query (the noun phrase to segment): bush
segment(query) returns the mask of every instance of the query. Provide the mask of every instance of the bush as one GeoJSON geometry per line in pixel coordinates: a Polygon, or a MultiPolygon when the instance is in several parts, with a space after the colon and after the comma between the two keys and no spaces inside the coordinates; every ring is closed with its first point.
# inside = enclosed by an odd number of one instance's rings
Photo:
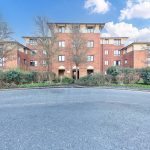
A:
{"type": "Polygon", "coordinates": [[[139,73],[134,69],[132,68],[125,68],[115,67],[116,66],[108,68],[107,73],[106,79],[108,80],[109,79],[108,83],[109,82],[118,84],[132,84],[137,83],[140,79],[139,73]]]}
{"type": "Polygon", "coordinates": [[[140,75],[144,82],[144,84],[150,84],[150,68],[145,68],[140,70],[140,75]]]}
{"type": "Polygon", "coordinates": [[[109,68],[108,68],[106,72],[107,72],[107,74],[112,76],[115,77],[120,74],[121,70],[121,68],[113,66],[109,68]]]}
{"type": "Polygon", "coordinates": [[[75,82],[80,85],[91,86],[96,86],[105,85],[106,79],[105,81],[105,76],[97,73],[97,74],[90,75],[83,77],[82,77],[75,82]]]}
{"type": "Polygon", "coordinates": [[[61,83],[67,84],[71,84],[75,82],[74,81],[72,78],[64,77],[63,77],[61,81],[60,79],[61,83]]]}
{"type": "Polygon", "coordinates": [[[56,73],[44,72],[34,72],[34,76],[35,82],[40,82],[51,81],[55,80],[56,75],[54,74],[56,73]]]}
{"type": "Polygon", "coordinates": [[[21,73],[18,71],[10,71],[6,72],[6,74],[5,79],[7,83],[11,83],[20,84],[21,78],[21,73]]]}

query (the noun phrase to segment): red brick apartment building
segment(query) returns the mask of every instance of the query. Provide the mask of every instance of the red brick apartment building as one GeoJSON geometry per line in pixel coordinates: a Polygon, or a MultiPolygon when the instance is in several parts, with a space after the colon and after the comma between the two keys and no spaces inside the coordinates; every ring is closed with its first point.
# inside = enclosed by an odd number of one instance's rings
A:
{"type": "Polygon", "coordinates": [[[22,70],[29,71],[30,67],[30,56],[31,50],[18,42],[14,41],[1,41],[0,44],[0,53],[1,51],[0,58],[1,56],[0,61],[0,68],[4,70],[20,69],[22,70]]]}
{"type": "Polygon", "coordinates": [[[102,63],[101,61],[102,67],[101,72],[106,73],[106,71],[109,67],[114,66],[122,66],[122,57],[120,49],[122,49],[124,47],[125,43],[126,42],[128,38],[126,37],[103,37],[102,39],[101,37],[101,41],[100,43],[102,51],[102,53],[100,57],[102,58],[102,63]]]}
{"type": "MultiPolygon", "coordinates": [[[[147,67],[149,64],[150,58],[148,58],[149,54],[148,51],[150,43],[145,43],[139,42],[133,43],[125,47],[125,44],[128,39],[127,37],[101,37],[101,31],[105,24],[101,23],[76,23],[79,27],[81,32],[86,39],[89,50],[86,55],[87,55],[87,62],[80,65],[78,69],[78,73],[79,77],[85,76],[85,75],[93,73],[101,73],[105,74],[107,69],[112,66],[118,66],[125,67],[138,68],[147,67]]],[[[60,49],[55,59],[53,59],[52,68],[51,70],[58,76],[62,76],[73,77],[74,72],[76,71],[76,67],[74,63],[69,59],[70,55],[70,50],[69,48],[71,44],[70,35],[71,29],[70,31],[71,26],[75,24],[75,23],[59,23],[55,23],[56,30],[58,34],[58,45],[60,49]]],[[[41,63],[41,55],[44,55],[45,51],[41,52],[41,51],[37,42],[37,37],[33,37],[28,36],[24,37],[25,42],[27,47],[32,50],[30,60],[30,71],[46,71],[45,62],[41,63]]]]}
{"type": "MultiPolygon", "coordinates": [[[[104,25],[103,23],[76,23],[80,28],[81,32],[84,36],[86,39],[89,50],[86,55],[87,55],[87,62],[79,66],[79,73],[78,71],[79,77],[80,77],[84,76],[90,73],[98,72],[102,72],[102,56],[101,58],[102,52],[102,48],[100,42],[101,36],[101,32],[99,32],[103,29],[104,25]]],[[[76,67],[74,63],[69,59],[70,52],[69,48],[71,44],[70,36],[71,28],[74,24],[70,23],[55,23],[56,27],[56,31],[58,32],[58,44],[60,49],[56,59],[54,61],[52,67],[52,71],[58,75],[58,76],[62,75],[70,77],[72,77],[76,69],[76,67]]],[[[36,54],[31,56],[31,60],[30,64],[31,66],[31,70],[39,71],[45,71],[45,69],[39,62],[39,56],[42,53],[38,53],[38,46],[36,41],[36,37],[24,37],[26,44],[26,46],[33,50],[36,54]]]]}
{"type": "Polygon", "coordinates": [[[128,67],[137,69],[141,68],[150,67],[150,43],[148,42],[135,42],[121,49],[122,62],[122,66],[124,67],[128,67]]]}

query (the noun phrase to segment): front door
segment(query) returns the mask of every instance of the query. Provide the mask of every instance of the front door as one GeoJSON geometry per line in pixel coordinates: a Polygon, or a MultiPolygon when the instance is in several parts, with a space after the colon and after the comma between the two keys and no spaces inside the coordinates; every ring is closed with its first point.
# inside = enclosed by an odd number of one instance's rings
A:
{"type": "MultiPolygon", "coordinates": [[[[75,79],[76,79],[76,70],[72,70],[72,78],[75,79]]],[[[79,79],[79,69],[77,72],[77,79],[79,79]]]]}

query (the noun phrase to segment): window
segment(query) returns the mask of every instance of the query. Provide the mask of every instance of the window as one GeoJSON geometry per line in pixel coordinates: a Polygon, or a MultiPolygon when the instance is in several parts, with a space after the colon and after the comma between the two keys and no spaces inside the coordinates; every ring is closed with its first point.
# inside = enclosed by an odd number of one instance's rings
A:
{"type": "Polygon", "coordinates": [[[32,50],[31,53],[32,57],[33,56],[37,54],[37,50],[32,50]]]}
{"type": "Polygon", "coordinates": [[[26,65],[27,64],[27,60],[25,58],[24,60],[24,64],[26,65]]]}
{"type": "Polygon", "coordinates": [[[61,55],[59,56],[58,57],[58,61],[60,62],[64,62],[65,60],[65,56],[61,55]]]}
{"type": "Polygon", "coordinates": [[[124,51],[123,49],[123,54],[127,54],[127,49],[125,49],[124,51]]]}
{"type": "Polygon", "coordinates": [[[87,56],[87,61],[90,62],[94,61],[94,56],[90,55],[92,56],[87,56]]]}
{"type": "Polygon", "coordinates": [[[125,63],[126,65],[128,62],[126,58],[125,63]]]}
{"type": "Polygon", "coordinates": [[[114,66],[120,66],[121,65],[121,61],[119,60],[115,61],[114,62],[114,66]]]}
{"type": "Polygon", "coordinates": [[[87,33],[94,33],[94,28],[92,27],[87,27],[87,33]]]}
{"type": "Polygon", "coordinates": [[[59,41],[59,47],[63,48],[64,46],[65,48],[65,41],[59,41]]]}
{"type": "Polygon", "coordinates": [[[150,58],[148,58],[147,63],[148,61],[148,65],[150,68],[150,58]]]}
{"type": "Polygon", "coordinates": [[[46,66],[47,65],[47,61],[45,60],[42,61],[43,66],[46,66]]]}
{"type": "Polygon", "coordinates": [[[59,27],[58,32],[61,33],[65,33],[65,27],[59,27]]]}
{"type": "Polygon", "coordinates": [[[43,50],[43,54],[46,55],[47,55],[47,51],[45,50],[43,50]]]}
{"type": "Polygon", "coordinates": [[[114,52],[114,56],[120,56],[120,51],[119,50],[115,50],[114,52]]]}
{"type": "Polygon", "coordinates": [[[37,66],[37,61],[32,61],[31,59],[30,64],[30,66],[37,66]]]}
{"type": "Polygon", "coordinates": [[[121,39],[115,39],[114,41],[114,45],[121,45],[121,39]]]}
{"type": "Polygon", "coordinates": [[[104,54],[107,55],[109,54],[109,51],[107,50],[105,50],[104,54]]]}
{"type": "Polygon", "coordinates": [[[29,44],[34,45],[36,45],[37,44],[37,40],[35,39],[29,39],[29,44]]]}
{"type": "Polygon", "coordinates": [[[0,58],[0,67],[4,66],[3,65],[3,58],[0,58]]]}
{"type": "Polygon", "coordinates": [[[26,49],[24,49],[24,53],[27,54],[28,54],[28,50],[26,49]]]}
{"type": "Polygon", "coordinates": [[[109,39],[104,39],[103,42],[103,44],[109,44],[109,39]]]}
{"type": "Polygon", "coordinates": [[[87,44],[88,49],[89,48],[93,48],[94,46],[94,41],[88,41],[87,44]]]}
{"type": "Polygon", "coordinates": [[[107,67],[109,63],[110,62],[106,61],[104,63],[107,67]]]}

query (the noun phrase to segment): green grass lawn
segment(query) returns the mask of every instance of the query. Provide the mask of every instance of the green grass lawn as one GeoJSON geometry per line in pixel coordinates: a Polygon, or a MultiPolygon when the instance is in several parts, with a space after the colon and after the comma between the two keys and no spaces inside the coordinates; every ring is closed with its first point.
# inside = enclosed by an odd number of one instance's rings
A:
{"type": "Polygon", "coordinates": [[[69,85],[66,83],[57,83],[43,82],[39,82],[41,83],[36,83],[26,84],[18,85],[18,88],[28,88],[41,87],[49,87],[56,86],[69,85]]]}

